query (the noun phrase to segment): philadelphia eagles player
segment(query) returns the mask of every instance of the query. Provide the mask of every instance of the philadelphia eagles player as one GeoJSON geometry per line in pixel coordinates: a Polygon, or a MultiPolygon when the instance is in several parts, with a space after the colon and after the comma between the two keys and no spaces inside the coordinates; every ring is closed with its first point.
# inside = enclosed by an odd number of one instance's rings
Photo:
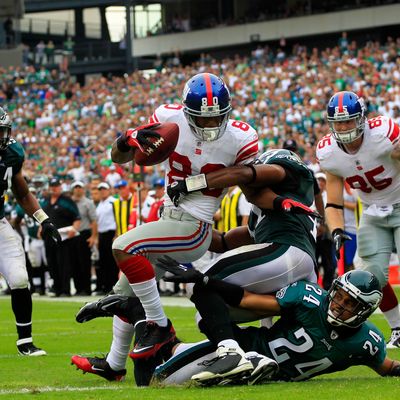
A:
{"type": "Polygon", "coordinates": [[[21,145],[11,138],[11,132],[12,122],[8,114],[0,106],[0,238],[0,272],[7,281],[11,291],[11,302],[16,321],[16,325],[18,334],[17,347],[19,354],[27,356],[37,356],[46,355],[45,351],[36,347],[33,343],[32,336],[32,301],[30,292],[28,288],[28,277],[26,269],[25,256],[20,237],[13,229],[4,216],[4,196],[7,190],[10,189],[21,207],[41,225],[41,234],[44,240],[50,240],[55,243],[61,240],[57,230],[48,217],[40,207],[35,197],[30,193],[26,182],[22,174],[22,168],[24,161],[24,152],[21,145]]]}
{"type": "Polygon", "coordinates": [[[247,291],[240,287],[210,278],[198,272],[195,279],[192,271],[183,269],[166,259],[162,263],[182,281],[191,280],[220,296],[230,304],[256,311],[263,315],[281,315],[280,319],[270,329],[250,327],[242,329],[233,324],[234,336],[246,353],[246,357],[252,362],[253,368],[246,375],[231,377],[217,376],[212,369],[215,364],[216,346],[210,341],[205,341],[195,344],[177,344],[173,357],[155,370],[155,378],[166,384],[179,384],[191,379],[206,385],[237,383],[253,384],[268,380],[302,381],[323,374],[344,370],[353,365],[367,365],[383,376],[400,376],[400,362],[387,358],[384,335],[371,323],[366,320],[378,306],[383,296],[377,278],[369,272],[358,270],[348,272],[335,280],[328,293],[316,284],[305,281],[296,282],[278,291],[275,296],[254,294],[247,291]],[[266,369],[263,360],[273,358],[280,367],[272,375],[270,367],[266,369]],[[206,380],[198,378],[206,374],[210,377],[206,380]],[[188,279],[187,273],[193,276],[188,279]]]}
{"type": "MultiPolygon", "coordinates": [[[[312,173],[297,155],[287,150],[274,150],[265,153],[252,165],[225,168],[208,174],[191,177],[181,181],[176,185],[168,187],[168,194],[176,205],[184,193],[205,188],[222,188],[239,184],[248,199],[254,206],[250,215],[248,227],[238,227],[224,234],[214,231],[211,251],[226,252],[206,270],[206,275],[239,285],[251,292],[261,294],[272,293],[293,282],[304,279],[316,283],[315,259],[316,216],[309,207],[314,201],[314,182],[312,173]],[[197,187],[193,187],[192,182],[201,182],[197,187]],[[194,179],[189,184],[188,179],[194,179]]],[[[220,313],[225,313],[224,317],[228,317],[223,301],[197,285],[190,299],[196,304],[202,319],[199,323],[200,328],[218,347],[217,355],[222,362],[220,374],[228,376],[245,373],[253,368],[251,363],[245,357],[239,345],[234,339],[229,325],[221,325],[220,313]]],[[[122,315],[120,305],[127,303],[123,296],[113,295],[100,301],[99,309],[122,315]]],[[[232,308],[231,317],[235,323],[260,319],[260,315],[252,310],[232,308]]],[[[275,361],[271,360],[270,368],[274,368],[275,361]]],[[[162,269],[162,265],[156,265],[162,269]]]]}

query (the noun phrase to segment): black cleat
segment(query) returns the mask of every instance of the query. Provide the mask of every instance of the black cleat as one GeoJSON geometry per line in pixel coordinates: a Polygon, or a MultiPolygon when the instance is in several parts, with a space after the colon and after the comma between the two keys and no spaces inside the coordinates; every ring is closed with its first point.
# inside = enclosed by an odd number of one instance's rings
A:
{"type": "Polygon", "coordinates": [[[271,381],[277,373],[279,369],[279,365],[275,360],[265,356],[259,354],[254,352],[249,352],[251,353],[246,353],[246,357],[252,364],[254,368],[250,376],[247,380],[247,385],[254,385],[262,383],[267,381],[271,381]]]}
{"type": "Polygon", "coordinates": [[[400,348],[400,328],[394,328],[396,329],[392,329],[391,336],[389,340],[386,345],[386,348],[389,349],[395,349],[400,348]]]}
{"type": "Polygon", "coordinates": [[[18,353],[23,356],[43,356],[47,355],[46,351],[35,346],[32,341],[32,338],[23,338],[25,339],[21,339],[17,340],[17,345],[18,353]]]}
{"type": "Polygon", "coordinates": [[[112,370],[105,357],[82,357],[77,355],[71,356],[71,364],[75,365],[79,369],[86,373],[90,373],[98,375],[110,381],[124,381],[126,373],[126,368],[118,371],[112,370]]]}
{"type": "Polygon", "coordinates": [[[137,342],[133,350],[128,354],[132,359],[147,358],[156,354],[161,348],[169,343],[173,342],[176,338],[175,331],[170,320],[169,319],[166,327],[161,327],[153,321],[147,321],[144,327],[143,334],[138,337],[137,342]]]}
{"type": "MultiPolygon", "coordinates": [[[[82,323],[87,322],[93,319],[100,317],[111,317],[114,315],[107,311],[103,311],[101,308],[101,301],[105,299],[100,299],[100,300],[92,302],[87,303],[83,306],[80,309],[77,314],[75,318],[77,322],[82,323]]],[[[106,298],[108,297],[110,296],[106,296],[106,298]]]]}

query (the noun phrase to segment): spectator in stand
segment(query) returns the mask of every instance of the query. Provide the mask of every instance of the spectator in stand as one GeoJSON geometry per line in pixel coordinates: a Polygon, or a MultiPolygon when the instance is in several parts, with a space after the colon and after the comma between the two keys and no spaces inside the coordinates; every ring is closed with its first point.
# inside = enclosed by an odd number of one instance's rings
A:
{"type": "Polygon", "coordinates": [[[43,64],[45,53],[45,45],[43,40],[41,40],[36,46],[36,64],[40,65],[39,66],[43,64]]]}
{"type": "Polygon", "coordinates": [[[100,201],[97,206],[96,211],[98,230],[98,240],[99,260],[98,269],[96,270],[97,282],[95,293],[97,295],[103,295],[109,292],[117,281],[119,270],[115,262],[112,252],[112,243],[116,233],[116,222],[115,220],[113,204],[116,199],[111,196],[110,186],[106,182],[102,182],[97,186],[100,196],[100,201]]]}
{"type": "Polygon", "coordinates": [[[136,207],[135,200],[131,193],[128,181],[124,180],[120,180],[115,186],[115,189],[117,189],[118,197],[113,203],[114,216],[116,224],[116,236],[119,236],[124,233],[133,228],[136,224],[137,218],[136,211],[136,207]]]}
{"type": "Polygon", "coordinates": [[[106,182],[111,186],[109,187],[115,187],[120,180],[121,182],[122,177],[121,174],[116,171],[116,167],[113,163],[109,168],[109,171],[105,178],[106,182]]]}
{"type": "Polygon", "coordinates": [[[91,248],[95,245],[97,238],[96,208],[93,201],[85,196],[85,184],[81,181],[76,181],[71,184],[72,199],[76,204],[78,208],[81,220],[79,231],[79,235],[72,239],[75,248],[72,255],[72,275],[74,282],[77,296],[87,295],[91,295],[91,248]]]}
{"type": "Polygon", "coordinates": [[[49,40],[45,48],[45,52],[48,64],[52,64],[55,62],[54,58],[55,50],[55,46],[52,40],[49,40]]]}

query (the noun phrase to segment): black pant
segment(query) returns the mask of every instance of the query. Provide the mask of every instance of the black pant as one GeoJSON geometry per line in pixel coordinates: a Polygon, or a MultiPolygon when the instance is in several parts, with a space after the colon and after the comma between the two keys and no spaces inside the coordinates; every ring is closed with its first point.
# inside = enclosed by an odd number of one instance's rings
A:
{"type": "Polygon", "coordinates": [[[324,272],[323,279],[323,288],[328,291],[335,277],[336,268],[336,264],[333,257],[333,243],[331,239],[327,238],[323,236],[317,237],[316,248],[316,254],[317,262],[320,257],[320,264],[322,267],[324,272]]]}
{"type": "Polygon", "coordinates": [[[112,242],[115,235],[115,230],[110,230],[99,234],[99,241],[98,245],[99,255],[99,266],[96,271],[97,277],[97,291],[103,291],[108,292],[112,289],[113,285],[117,282],[119,270],[112,253],[112,242]]]}
{"type": "Polygon", "coordinates": [[[72,275],[77,293],[84,294],[91,294],[91,281],[90,283],[91,275],[91,249],[88,245],[87,240],[91,235],[91,230],[84,230],[75,238],[71,239],[74,249],[72,256],[72,275]]]}
{"type": "Polygon", "coordinates": [[[49,268],[51,271],[51,275],[54,281],[53,288],[57,297],[62,294],[70,295],[70,284],[72,265],[72,259],[71,257],[74,251],[73,241],[72,239],[68,239],[61,242],[61,244],[57,246],[51,243],[46,243],[46,254],[49,268]]]}

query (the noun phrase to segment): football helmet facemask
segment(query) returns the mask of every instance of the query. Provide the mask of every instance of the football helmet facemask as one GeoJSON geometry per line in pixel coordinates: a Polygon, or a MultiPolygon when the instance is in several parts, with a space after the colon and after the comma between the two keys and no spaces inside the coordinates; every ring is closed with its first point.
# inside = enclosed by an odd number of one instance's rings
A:
{"type": "Polygon", "coordinates": [[[215,75],[208,73],[201,73],[194,76],[188,80],[183,91],[182,102],[184,106],[183,111],[193,134],[202,141],[213,141],[218,139],[224,134],[232,108],[230,94],[228,89],[223,80],[215,75]],[[197,117],[214,118],[218,121],[216,127],[202,127],[198,125],[197,117]]]}
{"type": "Polygon", "coordinates": [[[373,274],[367,271],[357,270],[352,270],[335,279],[328,293],[328,312],[327,321],[334,326],[342,326],[351,328],[355,328],[362,324],[376,309],[380,304],[382,297],[382,293],[379,282],[373,274]],[[349,295],[353,301],[348,305],[344,304],[343,299],[343,291],[349,295]],[[344,315],[348,318],[343,319],[344,315]]]}
{"type": "Polygon", "coordinates": [[[348,91],[341,91],[332,96],[328,103],[327,110],[327,119],[333,136],[337,142],[344,144],[351,143],[363,135],[365,126],[365,109],[364,100],[356,95],[355,93],[348,91]],[[343,131],[337,131],[335,128],[335,122],[351,121],[349,120],[355,120],[355,126],[351,129],[343,131]]]}
{"type": "Polygon", "coordinates": [[[6,149],[9,144],[11,136],[11,132],[12,122],[10,117],[9,116],[1,106],[0,108],[0,151],[6,149]]]}

